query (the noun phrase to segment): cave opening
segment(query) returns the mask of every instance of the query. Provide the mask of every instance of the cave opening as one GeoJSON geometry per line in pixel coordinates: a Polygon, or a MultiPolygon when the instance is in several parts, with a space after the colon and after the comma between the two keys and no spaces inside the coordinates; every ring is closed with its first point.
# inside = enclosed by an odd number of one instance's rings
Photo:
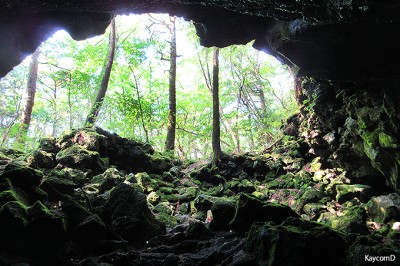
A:
{"type": "MultiPolygon", "coordinates": [[[[166,134],[168,88],[169,18],[167,14],[116,16],[116,53],[110,83],[96,125],[126,137],[146,142],[146,137],[157,150],[162,150],[166,134]],[[139,113],[139,104],[143,107],[139,113]]],[[[220,67],[222,142],[223,150],[230,153],[256,152],[264,149],[282,137],[282,123],[297,111],[298,107],[294,99],[293,82],[294,78],[288,69],[274,58],[253,48],[251,42],[245,45],[238,45],[221,48],[220,67]]],[[[84,127],[85,114],[89,112],[100,83],[107,51],[109,29],[105,34],[81,41],[74,41],[65,30],[60,30],[41,45],[38,66],[35,106],[33,106],[32,119],[27,140],[24,144],[24,150],[35,148],[36,143],[43,137],[57,137],[65,130],[84,127]]],[[[178,17],[176,21],[177,64],[177,140],[182,159],[198,159],[210,156],[211,94],[210,81],[211,49],[200,46],[193,24],[178,17]]],[[[26,99],[26,83],[31,56],[1,80],[2,122],[3,147],[17,147],[16,138],[20,124],[18,120],[23,110],[21,103],[26,99]]]]}
{"type": "MultiPolygon", "coordinates": [[[[251,45],[272,55],[294,68],[294,95],[300,107],[282,126],[283,135],[265,149],[255,140],[254,146],[259,153],[220,153],[216,160],[181,160],[169,152],[159,152],[147,143],[135,141],[98,127],[89,127],[70,130],[58,138],[45,138],[39,141],[39,147],[28,153],[0,148],[0,264],[65,265],[301,265],[363,265],[377,261],[393,264],[400,256],[400,200],[399,191],[400,147],[399,40],[396,36],[400,25],[399,4],[393,1],[295,1],[56,1],[46,0],[39,5],[31,1],[2,1],[0,7],[0,76],[6,74],[55,30],[64,28],[78,41],[104,32],[115,14],[163,12],[193,20],[201,45],[208,47],[217,46],[232,50],[231,66],[246,66],[250,71],[234,85],[229,73],[215,66],[226,61],[223,50],[200,48],[200,58],[209,56],[210,61],[202,60],[204,73],[220,73],[222,85],[236,88],[248,82],[257,91],[246,57],[238,52],[251,45]],[[234,44],[246,45],[242,47],[227,47],[234,44]]],[[[145,76],[125,68],[123,82],[134,81],[128,94],[117,90],[113,96],[124,95],[108,104],[123,104],[138,110],[140,100],[142,112],[153,109],[145,93],[167,82],[151,77],[152,86],[145,86],[145,76]]],[[[73,72],[80,75],[82,88],[98,85],[103,69],[98,65],[107,65],[104,55],[111,50],[111,30],[85,53],[80,54],[83,63],[97,52],[104,57],[87,72],[79,71],[91,65],[82,64],[73,72]]],[[[114,61],[147,62],[146,72],[154,71],[141,48],[154,45],[132,40],[137,50],[114,61]]],[[[197,90],[182,91],[185,109],[176,115],[189,118],[196,112],[189,106],[199,104],[197,90]]],[[[135,126],[146,135],[146,120],[134,115],[135,126]]],[[[195,81],[211,98],[204,75],[200,73],[195,81]]],[[[69,103],[85,106],[91,101],[78,94],[69,103]]],[[[153,93],[167,110],[168,94],[153,93]]],[[[56,79],[68,80],[70,71],[59,70],[56,79]]],[[[186,67],[185,79],[193,74],[194,68],[186,67]]],[[[55,83],[49,79],[43,81],[52,89],[55,83]]],[[[160,56],[157,49],[153,49],[149,57],[160,56]]],[[[76,117],[84,121],[86,114],[76,113],[76,117]]],[[[177,66],[185,60],[183,55],[177,58],[177,66]]],[[[65,60],[62,64],[70,67],[74,61],[65,60]]],[[[109,115],[107,122],[118,123],[109,115]]],[[[191,128],[197,123],[187,119],[191,128]]],[[[236,110],[227,105],[225,112],[236,110]]],[[[194,147],[199,144],[193,141],[187,144],[194,147]]],[[[201,61],[197,55],[191,61],[201,61]]],[[[59,54],[69,51],[66,46],[59,54]]],[[[182,80],[184,89],[189,86],[182,80]]],[[[220,91],[225,98],[223,86],[220,91]]]]}

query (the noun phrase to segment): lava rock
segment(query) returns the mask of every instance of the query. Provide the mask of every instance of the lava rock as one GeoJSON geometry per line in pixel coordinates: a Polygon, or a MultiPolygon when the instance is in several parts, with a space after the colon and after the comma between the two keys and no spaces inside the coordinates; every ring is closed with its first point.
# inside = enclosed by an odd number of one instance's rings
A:
{"type": "Polygon", "coordinates": [[[234,217],[230,223],[231,228],[237,231],[241,232],[245,232],[249,230],[252,224],[256,221],[272,221],[278,223],[283,221],[289,217],[299,217],[296,213],[288,207],[283,205],[271,203],[265,203],[258,199],[254,197],[244,194],[240,194],[239,199],[236,204],[235,209],[235,213],[234,217]]]}
{"type": "Polygon", "coordinates": [[[351,200],[356,197],[357,198],[362,202],[366,202],[371,198],[372,194],[372,190],[371,186],[358,184],[352,185],[343,184],[341,185],[336,186],[337,195],[336,196],[336,200],[341,204],[347,201],[351,200]]]}
{"type": "Polygon", "coordinates": [[[245,250],[256,256],[259,265],[320,265],[322,260],[325,265],[341,265],[345,256],[346,247],[343,239],[336,233],[323,226],[313,222],[301,221],[293,218],[294,221],[278,226],[270,222],[265,223],[257,222],[252,226],[246,241],[245,250]]]}
{"type": "Polygon", "coordinates": [[[28,166],[26,163],[18,161],[13,161],[6,166],[3,173],[0,176],[0,183],[5,182],[5,179],[9,179],[14,186],[19,187],[23,189],[28,189],[34,186],[38,186],[42,180],[42,173],[39,171],[28,166]]]}
{"type": "Polygon", "coordinates": [[[147,205],[146,196],[142,193],[130,186],[124,183],[121,183],[111,191],[110,196],[105,205],[105,211],[104,216],[106,217],[106,221],[110,222],[112,230],[126,240],[135,245],[142,246],[145,242],[158,235],[165,233],[165,225],[155,219],[154,215],[152,214],[147,205]]]}

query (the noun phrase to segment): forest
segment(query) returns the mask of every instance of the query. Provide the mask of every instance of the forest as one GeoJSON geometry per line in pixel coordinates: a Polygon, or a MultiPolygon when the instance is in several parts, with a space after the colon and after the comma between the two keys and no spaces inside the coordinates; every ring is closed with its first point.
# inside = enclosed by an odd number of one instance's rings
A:
{"type": "Polygon", "coordinates": [[[399,5],[387,0],[385,4],[363,1],[141,1],[47,1],[2,1],[0,5],[0,86],[0,265],[60,265],[73,266],[118,265],[127,266],[280,265],[365,265],[379,261],[384,265],[393,265],[400,257],[400,146],[399,40],[395,37],[400,26],[399,5]],[[131,12],[143,15],[123,15],[131,12]]]}
{"type": "MultiPolygon", "coordinates": [[[[31,151],[41,137],[57,137],[66,130],[87,126],[88,118],[92,114],[94,124],[122,136],[149,143],[158,150],[173,150],[181,160],[211,157],[212,152],[213,80],[213,48],[201,47],[193,25],[179,18],[153,14],[137,16],[118,16],[104,35],[78,42],[71,39],[66,32],[60,31],[40,46],[37,51],[0,81],[1,146],[31,151]]],[[[288,69],[274,58],[254,49],[250,44],[219,48],[219,100],[218,109],[221,132],[220,141],[222,150],[228,153],[259,152],[282,137],[281,123],[298,109],[293,96],[293,78],[288,69]]]]}

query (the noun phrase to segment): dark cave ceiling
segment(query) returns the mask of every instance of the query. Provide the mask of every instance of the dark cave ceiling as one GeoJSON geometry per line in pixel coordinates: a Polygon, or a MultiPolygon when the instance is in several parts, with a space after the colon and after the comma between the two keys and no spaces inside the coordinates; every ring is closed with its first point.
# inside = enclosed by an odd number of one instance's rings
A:
{"type": "Polygon", "coordinates": [[[231,0],[194,1],[164,0],[99,0],[77,1],[0,1],[0,78],[6,74],[29,54],[33,52],[38,45],[59,29],[66,29],[73,38],[79,40],[103,33],[108,25],[113,14],[160,12],[176,15],[195,22],[197,32],[201,39],[202,45],[223,47],[233,44],[243,44],[255,39],[254,46],[275,56],[286,64],[299,66],[299,75],[316,75],[331,79],[353,80],[386,76],[392,76],[400,71],[399,63],[400,57],[400,40],[397,36],[400,32],[400,1],[396,0],[367,1],[335,0],[316,1],[312,0],[283,0],[279,1],[231,0]]]}

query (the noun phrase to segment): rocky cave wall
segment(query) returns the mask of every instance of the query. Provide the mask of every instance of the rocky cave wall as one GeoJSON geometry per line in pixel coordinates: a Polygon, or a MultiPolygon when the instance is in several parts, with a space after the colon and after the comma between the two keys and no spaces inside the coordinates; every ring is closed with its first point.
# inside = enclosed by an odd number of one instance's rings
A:
{"type": "Polygon", "coordinates": [[[347,171],[351,179],[348,183],[363,183],[372,185],[383,190],[399,190],[400,146],[399,138],[400,122],[399,103],[400,42],[397,36],[400,23],[400,3],[396,1],[370,1],[366,0],[350,1],[337,0],[317,1],[298,1],[292,0],[270,1],[230,0],[204,1],[122,1],[103,0],[99,1],[2,1],[0,5],[0,77],[4,76],[27,55],[33,52],[38,45],[58,29],[65,29],[77,40],[103,33],[108,25],[113,14],[157,12],[167,12],[195,22],[203,46],[225,46],[244,43],[255,40],[254,46],[275,56],[284,63],[289,64],[296,74],[296,91],[300,103],[306,103],[299,114],[288,122],[294,127],[287,133],[303,140],[303,148],[311,160],[320,157],[322,164],[328,167],[339,167],[347,171]]]}

